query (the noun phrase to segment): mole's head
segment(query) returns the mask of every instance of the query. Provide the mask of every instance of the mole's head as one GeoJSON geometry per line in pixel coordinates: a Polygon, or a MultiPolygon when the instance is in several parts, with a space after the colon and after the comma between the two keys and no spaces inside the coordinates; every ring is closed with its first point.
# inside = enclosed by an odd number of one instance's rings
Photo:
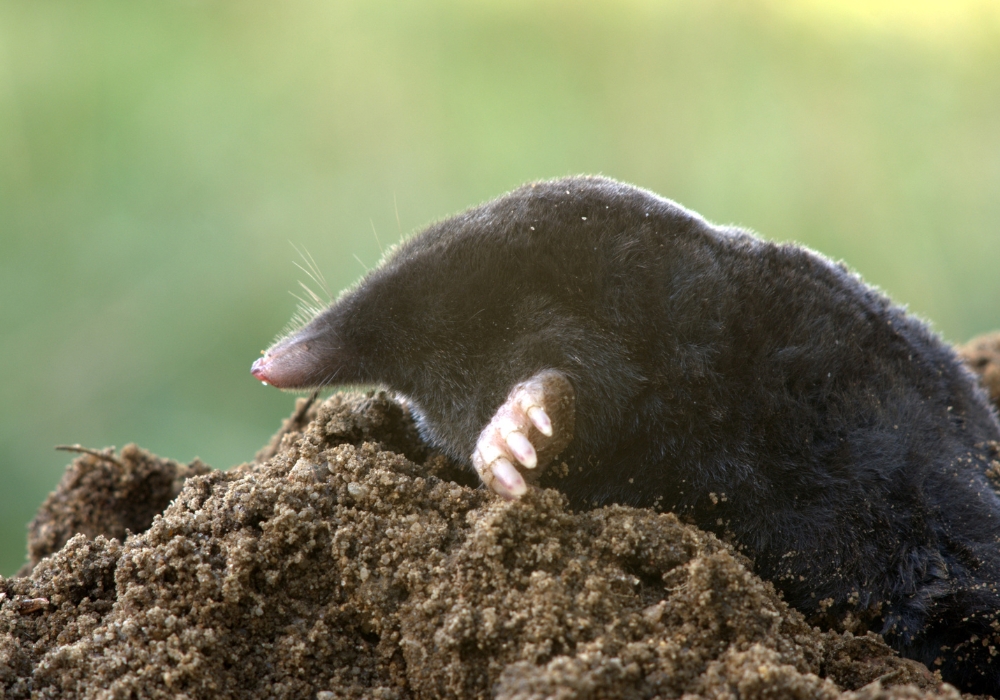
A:
{"type": "Polygon", "coordinates": [[[334,384],[379,383],[418,400],[435,392],[443,398],[460,394],[473,384],[496,387],[496,392],[544,368],[569,369],[573,350],[594,334],[594,308],[614,251],[609,239],[619,232],[650,223],[648,212],[664,203],[639,190],[600,178],[574,178],[526,186],[494,201],[439,223],[405,242],[357,284],[307,324],[278,341],[252,366],[254,377],[280,388],[298,389],[334,384]]]}
{"type": "Polygon", "coordinates": [[[403,244],[355,286],[302,327],[277,341],[252,367],[254,377],[279,388],[298,389],[337,384],[378,383],[417,397],[431,385],[459,389],[464,379],[483,376],[512,361],[513,345],[526,346],[523,336],[539,312],[552,303],[536,280],[525,278],[536,267],[525,260],[531,255],[531,240],[515,235],[501,222],[478,220],[474,212],[440,223],[403,244]]]}
{"type": "Polygon", "coordinates": [[[302,389],[330,385],[379,383],[405,392],[412,390],[415,376],[441,371],[444,365],[454,365],[452,357],[465,355],[469,328],[461,323],[469,316],[463,304],[468,302],[469,285],[458,274],[454,261],[427,251],[415,240],[403,246],[329,307],[316,314],[309,322],[280,339],[252,365],[252,374],[264,382],[283,389],[302,389]]]}

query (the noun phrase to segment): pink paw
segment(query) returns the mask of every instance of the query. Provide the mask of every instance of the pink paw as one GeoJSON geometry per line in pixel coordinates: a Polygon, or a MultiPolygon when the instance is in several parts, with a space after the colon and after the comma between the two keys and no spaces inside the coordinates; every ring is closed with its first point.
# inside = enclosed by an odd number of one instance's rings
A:
{"type": "Polygon", "coordinates": [[[544,370],[514,387],[480,435],[472,459],[473,464],[484,483],[497,494],[509,500],[517,499],[527,491],[527,484],[523,475],[515,465],[520,464],[524,469],[540,471],[569,444],[573,437],[574,419],[574,393],[572,385],[562,373],[555,370],[544,370]]]}

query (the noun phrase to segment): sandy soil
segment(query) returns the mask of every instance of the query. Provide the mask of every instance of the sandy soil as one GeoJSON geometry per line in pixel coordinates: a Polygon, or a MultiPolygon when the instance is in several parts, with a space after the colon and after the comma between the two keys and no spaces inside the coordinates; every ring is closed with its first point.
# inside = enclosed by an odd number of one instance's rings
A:
{"type": "MultiPolygon", "coordinates": [[[[536,491],[518,503],[504,503],[476,487],[476,479],[423,448],[403,411],[385,395],[336,395],[317,406],[300,399],[296,412],[254,462],[224,472],[160,459],[132,445],[120,452],[82,452],[32,522],[25,575],[0,581],[0,698],[435,698],[439,697],[564,698],[958,698],[958,693],[915,662],[899,659],[876,636],[820,631],[786,606],[727,544],[668,515],[620,506],[573,514],[556,491],[536,491]]],[[[1000,334],[963,348],[972,367],[1000,394],[1000,340],[1000,334]]]]}
{"type": "Polygon", "coordinates": [[[982,384],[989,394],[994,404],[1000,407],[1000,331],[975,337],[966,344],[958,347],[959,354],[966,362],[979,376],[982,384]]]}

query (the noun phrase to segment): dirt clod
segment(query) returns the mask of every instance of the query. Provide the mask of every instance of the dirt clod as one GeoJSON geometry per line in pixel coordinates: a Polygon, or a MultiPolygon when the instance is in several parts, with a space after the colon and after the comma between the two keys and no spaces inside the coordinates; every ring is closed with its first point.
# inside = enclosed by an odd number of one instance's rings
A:
{"type": "Polygon", "coordinates": [[[983,386],[986,390],[994,404],[1000,407],[1000,332],[992,332],[974,338],[964,345],[957,347],[959,354],[969,367],[978,375],[983,386]]]}
{"type": "Polygon", "coordinates": [[[188,465],[157,457],[130,443],[116,457],[111,449],[103,452],[73,448],[83,453],[68,468],[56,490],[43,503],[29,527],[28,547],[29,561],[19,574],[26,575],[43,558],[61,549],[74,534],[81,533],[91,538],[99,535],[124,541],[126,532],[142,532],[148,528],[156,515],[160,514],[180,491],[184,482],[189,476],[208,473],[212,469],[197,460],[188,465]]]}

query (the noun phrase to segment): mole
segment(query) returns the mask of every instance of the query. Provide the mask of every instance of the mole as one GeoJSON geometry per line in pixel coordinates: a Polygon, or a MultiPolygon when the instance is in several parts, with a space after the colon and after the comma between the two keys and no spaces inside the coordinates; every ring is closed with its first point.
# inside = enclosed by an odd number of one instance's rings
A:
{"type": "Polygon", "coordinates": [[[645,190],[605,178],[583,176],[533,183],[437,223],[398,245],[355,286],[277,342],[252,365],[253,376],[286,390],[350,384],[381,384],[404,398],[426,443],[476,470],[489,489],[515,500],[535,484],[560,488],[575,509],[615,503],[669,511],[732,542],[791,604],[819,625],[848,619],[882,634],[902,655],[921,661],[965,692],[1000,694],[1000,498],[1000,428],[996,411],[953,350],[926,325],[842,265],[798,245],[769,242],[741,228],[714,225],[690,210],[645,190]]]}

